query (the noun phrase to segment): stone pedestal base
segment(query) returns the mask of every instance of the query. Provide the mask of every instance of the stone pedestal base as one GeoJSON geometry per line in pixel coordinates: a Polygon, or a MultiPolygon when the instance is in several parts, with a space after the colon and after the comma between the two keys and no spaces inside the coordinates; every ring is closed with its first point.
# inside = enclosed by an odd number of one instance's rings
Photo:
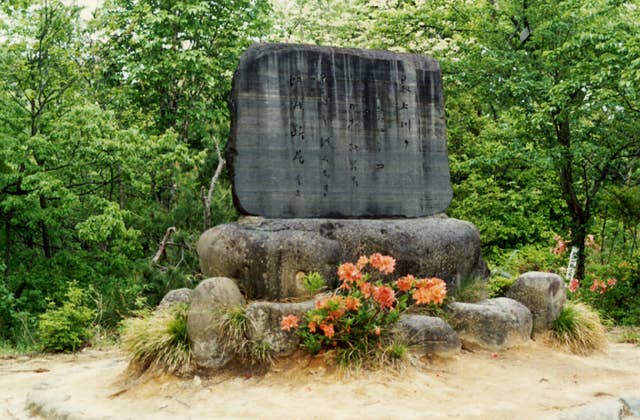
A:
{"type": "Polygon", "coordinates": [[[206,277],[222,276],[236,279],[241,289],[249,299],[281,299],[301,296],[307,293],[302,286],[302,279],[307,272],[318,271],[327,279],[329,288],[337,285],[337,265],[344,262],[355,262],[360,255],[369,255],[376,252],[392,256],[397,259],[395,277],[411,273],[417,277],[438,277],[445,280],[451,293],[466,280],[475,277],[486,277],[488,272],[481,255],[479,233],[471,223],[442,216],[424,218],[404,219],[268,219],[253,217],[242,217],[238,222],[216,226],[202,234],[197,246],[202,271],[206,277]]]}

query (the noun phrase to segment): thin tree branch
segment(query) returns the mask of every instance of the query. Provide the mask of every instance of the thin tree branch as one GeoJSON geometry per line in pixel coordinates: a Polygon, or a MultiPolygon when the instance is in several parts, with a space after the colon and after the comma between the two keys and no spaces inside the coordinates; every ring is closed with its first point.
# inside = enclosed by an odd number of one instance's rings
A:
{"type": "Polygon", "coordinates": [[[162,257],[162,256],[166,254],[166,248],[169,241],[171,237],[176,231],[176,227],[169,227],[166,231],[164,236],[156,253],[152,259],[152,262],[158,264],[162,257]]]}

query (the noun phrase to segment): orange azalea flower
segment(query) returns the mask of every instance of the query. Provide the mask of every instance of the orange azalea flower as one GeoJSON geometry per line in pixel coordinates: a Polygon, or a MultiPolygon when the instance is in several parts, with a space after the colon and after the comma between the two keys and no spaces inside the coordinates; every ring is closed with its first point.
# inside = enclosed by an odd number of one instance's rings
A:
{"type": "Polygon", "coordinates": [[[333,324],[320,324],[319,328],[323,331],[324,335],[328,338],[332,338],[333,337],[335,333],[333,324]]]}
{"type": "Polygon", "coordinates": [[[427,304],[431,302],[432,300],[431,294],[428,287],[419,287],[413,292],[412,297],[416,302],[416,304],[427,304]]]}
{"type": "Polygon", "coordinates": [[[384,256],[379,253],[375,253],[370,256],[369,261],[373,268],[374,268],[385,274],[391,274],[395,269],[395,265],[396,261],[393,257],[389,256],[384,256]]]}
{"type": "Polygon", "coordinates": [[[345,301],[345,306],[347,310],[353,310],[353,311],[357,310],[360,306],[361,305],[360,300],[356,297],[348,296],[345,301]]]}
{"type": "Polygon", "coordinates": [[[606,284],[602,281],[598,279],[594,279],[592,286],[591,285],[590,290],[594,292],[598,291],[600,293],[604,293],[606,290],[606,284]]]}
{"type": "Polygon", "coordinates": [[[381,265],[379,269],[382,273],[386,274],[390,274],[394,272],[395,268],[396,261],[393,257],[389,256],[383,256],[382,258],[381,265]]]}
{"type": "Polygon", "coordinates": [[[299,319],[297,316],[293,315],[287,315],[289,316],[284,316],[281,321],[281,329],[285,331],[290,331],[292,327],[293,328],[297,328],[298,326],[299,319]]]}
{"type": "Polygon", "coordinates": [[[556,235],[553,240],[556,240],[556,245],[552,252],[553,253],[557,255],[559,255],[563,253],[567,248],[567,242],[564,241],[560,236],[556,235]]]}
{"type": "Polygon", "coordinates": [[[442,279],[437,278],[433,278],[429,279],[431,285],[430,289],[434,303],[439,304],[443,303],[447,293],[447,289],[446,284],[442,279]]]}
{"type": "Polygon", "coordinates": [[[356,264],[356,268],[359,270],[362,270],[369,262],[368,258],[365,256],[360,256],[356,264]]]}
{"type": "Polygon", "coordinates": [[[611,278],[607,280],[608,287],[609,286],[615,286],[617,283],[617,279],[615,278],[611,278]]]}
{"type": "Polygon", "coordinates": [[[382,264],[382,254],[378,253],[373,253],[369,258],[369,263],[371,264],[373,268],[380,270],[380,268],[382,264]]]}
{"type": "Polygon", "coordinates": [[[579,281],[577,278],[573,278],[570,282],[568,287],[571,292],[576,292],[580,285],[579,281]]]}
{"type": "Polygon", "coordinates": [[[364,298],[368,299],[373,293],[375,291],[375,287],[371,283],[365,282],[360,285],[360,290],[364,297],[364,298]]]}
{"type": "Polygon", "coordinates": [[[401,277],[397,280],[397,285],[399,290],[405,292],[411,289],[415,280],[415,278],[413,275],[409,274],[409,275],[401,277]]]}
{"type": "Polygon", "coordinates": [[[316,322],[309,322],[307,325],[308,328],[311,333],[315,333],[316,331],[317,326],[316,322]]]}
{"type": "Polygon", "coordinates": [[[338,320],[343,316],[346,311],[346,309],[344,308],[339,308],[339,309],[331,311],[328,316],[331,320],[337,321],[338,320]]]}
{"type": "Polygon", "coordinates": [[[376,288],[373,294],[374,299],[379,303],[382,309],[388,308],[392,307],[395,301],[395,293],[393,289],[388,286],[381,286],[376,288]]]}
{"type": "Polygon", "coordinates": [[[358,281],[362,278],[362,274],[359,270],[354,264],[350,263],[344,263],[338,267],[338,275],[340,279],[344,282],[350,283],[354,283],[358,281]]]}
{"type": "Polygon", "coordinates": [[[430,278],[428,279],[420,279],[417,283],[417,288],[411,297],[416,301],[417,304],[423,304],[434,303],[441,304],[445,299],[447,291],[445,282],[438,278],[430,278]]]}

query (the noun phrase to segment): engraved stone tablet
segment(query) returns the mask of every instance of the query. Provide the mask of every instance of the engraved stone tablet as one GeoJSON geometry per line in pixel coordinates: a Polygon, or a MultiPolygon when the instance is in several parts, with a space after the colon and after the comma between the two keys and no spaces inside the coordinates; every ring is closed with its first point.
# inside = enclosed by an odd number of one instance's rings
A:
{"type": "Polygon", "coordinates": [[[227,152],[231,169],[235,203],[241,213],[274,218],[300,218],[323,217],[345,218],[416,217],[432,215],[446,210],[452,197],[447,155],[441,74],[438,62],[428,57],[388,52],[285,44],[258,44],[249,48],[242,56],[235,76],[232,97],[232,131],[227,152]]]}

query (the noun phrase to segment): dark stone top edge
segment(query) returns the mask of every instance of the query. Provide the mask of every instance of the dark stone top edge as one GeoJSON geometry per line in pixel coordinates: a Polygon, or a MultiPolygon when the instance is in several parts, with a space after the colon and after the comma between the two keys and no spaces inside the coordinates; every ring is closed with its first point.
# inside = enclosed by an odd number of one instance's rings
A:
{"type": "Polygon", "coordinates": [[[284,217],[272,218],[263,216],[249,215],[242,215],[233,223],[244,224],[251,224],[267,222],[270,223],[294,223],[298,222],[311,223],[325,223],[329,222],[342,223],[366,223],[370,222],[381,223],[390,222],[388,223],[401,222],[399,223],[414,221],[443,220],[456,222],[471,223],[467,221],[448,216],[446,212],[439,212],[431,215],[416,217],[379,217],[357,218],[342,218],[306,217],[300,217],[288,218],[284,217]]]}
{"type": "Polygon", "coordinates": [[[425,70],[436,71],[440,71],[440,66],[439,62],[430,56],[390,51],[323,46],[308,44],[280,43],[254,43],[240,56],[240,63],[257,59],[266,54],[274,52],[289,51],[311,51],[329,54],[347,54],[372,59],[399,60],[412,62],[417,67],[425,70]]]}

